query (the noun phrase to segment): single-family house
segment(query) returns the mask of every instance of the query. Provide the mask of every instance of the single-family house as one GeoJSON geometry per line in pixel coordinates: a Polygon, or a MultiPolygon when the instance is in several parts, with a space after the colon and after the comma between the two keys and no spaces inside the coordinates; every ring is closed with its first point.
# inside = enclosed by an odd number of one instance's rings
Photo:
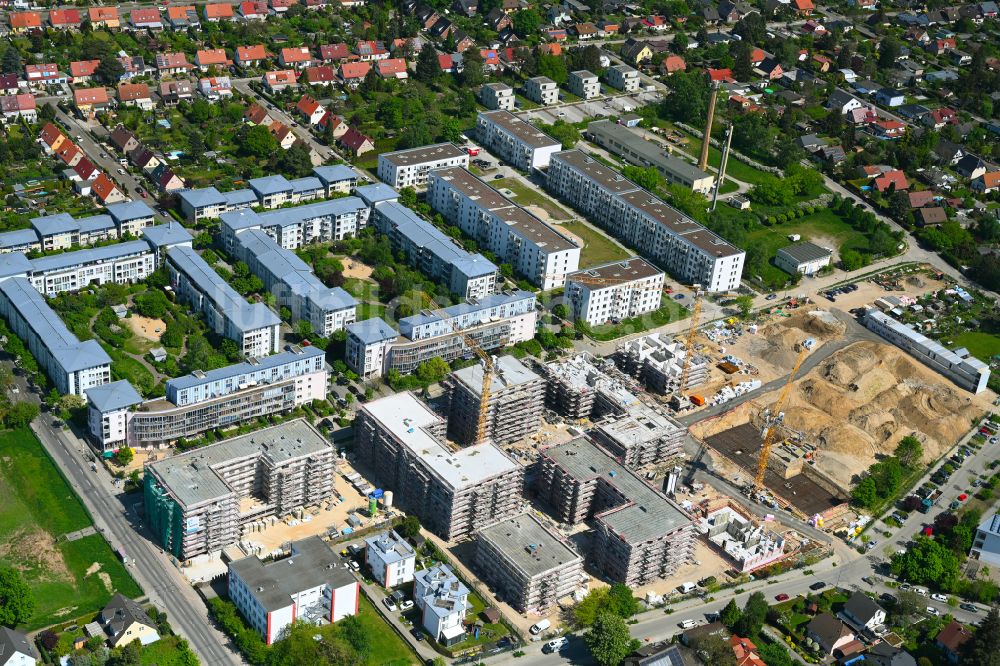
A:
{"type": "Polygon", "coordinates": [[[187,62],[185,53],[181,52],[157,53],[155,61],[156,67],[160,77],[179,75],[188,73],[194,66],[187,62]]]}
{"type": "Polygon", "coordinates": [[[973,637],[972,631],[966,626],[954,620],[940,630],[935,640],[936,646],[944,652],[945,656],[949,662],[954,664],[959,662],[964,645],[973,637]]]}
{"type": "Polygon", "coordinates": [[[111,647],[120,647],[137,640],[144,646],[160,640],[156,625],[142,607],[136,602],[119,593],[115,593],[101,612],[99,618],[100,623],[109,637],[109,643],[111,647]]]}
{"type": "Polygon", "coordinates": [[[360,85],[371,69],[371,63],[366,61],[360,61],[358,62],[348,62],[342,63],[339,69],[339,77],[344,85],[354,88],[360,85]]]}
{"type": "Polygon", "coordinates": [[[98,59],[91,59],[93,60],[73,61],[70,64],[70,76],[73,84],[77,85],[88,82],[96,72],[101,61],[98,59]]]}
{"type": "Polygon", "coordinates": [[[79,88],[74,90],[74,104],[79,115],[84,118],[92,118],[95,114],[108,108],[111,103],[107,89],[103,87],[97,87],[93,88],[79,88]]]}
{"type": "Polygon", "coordinates": [[[885,172],[873,179],[872,185],[875,190],[881,193],[906,190],[909,186],[905,173],[902,170],[894,169],[885,172]]]}
{"type": "Polygon", "coordinates": [[[279,57],[279,65],[285,68],[292,68],[301,69],[313,65],[313,56],[309,47],[301,46],[303,47],[282,48],[279,57]]]}
{"type": "Polygon", "coordinates": [[[116,29],[120,28],[120,17],[118,7],[111,6],[88,7],[88,16],[90,23],[93,28],[97,28],[116,29]]]}
{"type": "Polygon", "coordinates": [[[148,85],[144,83],[120,83],[117,90],[119,103],[125,107],[135,107],[145,111],[151,110],[155,107],[152,97],[150,89],[148,85]]]}
{"type": "Polygon", "coordinates": [[[321,118],[325,115],[326,111],[324,107],[316,100],[312,97],[308,95],[303,95],[295,106],[297,110],[305,120],[308,125],[314,125],[318,123],[321,118]]]}
{"type": "Polygon", "coordinates": [[[235,60],[235,64],[243,68],[258,67],[266,60],[272,57],[263,44],[240,46],[236,48],[235,60]]]}
{"type": "Polygon", "coordinates": [[[202,71],[206,72],[212,67],[227,68],[233,64],[233,61],[228,58],[226,51],[222,48],[216,49],[205,49],[196,51],[195,63],[202,71]]]}
{"type": "Polygon", "coordinates": [[[406,59],[401,58],[391,58],[377,61],[376,62],[376,70],[379,76],[385,79],[404,79],[408,78],[408,72],[406,59]]]}
{"type": "Polygon", "coordinates": [[[263,85],[269,90],[273,92],[277,92],[290,87],[297,87],[297,73],[293,70],[279,70],[275,71],[270,71],[265,73],[262,80],[263,85]]]}
{"type": "Polygon", "coordinates": [[[885,623],[887,613],[873,600],[869,596],[858,590],[854,592],[845,604],[843,610],[843,614],[846,620],[859,631],[864,630],[871,631],[885,623]]]}
{"type": "Polygon", "coordinates": [[[356,156],[359,156],[375,149],[374,140],[370,137],[353,128],[349,128],[338,140],[339,144],[356,156]]]}
{"type": "Polygon", "coordinates": [[[970,187],[973,191],[982,194],[988,194],[1000,190],[1000,171],[988,171],[980,176],[972,180],[970,187]]]}
{"type": "Polygon", "coordinates": [[[228,2],[222,3],[209,3],[204,6],[204,17],[207,22],[215,23],[224,20],[232,20],[234,16],[233,5],[228,2]]]}
{"type": "Polygon", "coordinates": [[[78,29],[82,21],[80,10],[73,8],[68,8],[58,9],[49,10],[49,23],[53,29],[78,29]]]}
{"type": "Polygon", "coordinates": [[[824,612],[815,616],[808,624],[806,628],[806,635],[816,642],[826,655],[832,656],[841,648],[854,641],[855,635],[843,622],[829,613],[824,612]]]}
{"type": "Polygon", "coordinates": [[[159,9],[155,7],[150,7],[146,8],[141,8],[133,9],[130,13],[130,22],[133,30],[162,30],[164,27],[159,9]]]}

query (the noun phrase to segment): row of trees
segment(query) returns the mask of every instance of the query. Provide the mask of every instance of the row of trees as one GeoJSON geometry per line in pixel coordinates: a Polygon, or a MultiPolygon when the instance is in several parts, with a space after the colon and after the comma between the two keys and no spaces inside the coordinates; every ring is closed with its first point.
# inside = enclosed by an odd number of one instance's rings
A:
{"type": "Polygon", "coordinates": [[[852,491],[852,500],[859,506],[866,509],[874,509],[896,495],[907,472],[911,472],[919,468],[923,455],[922,443],[915,437],[907,436],[902,439],[897,446],[893,455],[875,463],[869,468],[866,474],[852,491]]]}

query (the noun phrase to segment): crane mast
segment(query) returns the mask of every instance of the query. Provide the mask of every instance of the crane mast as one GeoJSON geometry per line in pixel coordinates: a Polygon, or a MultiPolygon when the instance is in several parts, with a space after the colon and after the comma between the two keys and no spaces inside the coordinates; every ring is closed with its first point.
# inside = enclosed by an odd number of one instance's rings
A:
{"type": "Polygon", "coordinates": [[[801,346],[798,356],[779,397],[772,410],[765,411],[766,429],[758,459],[758,463],[752,490],[755,494],[764,487],[764,479],[768,464],[771,449],[777,434],[779,426],[784,422],[784,415],[783,410],[789,396],[796,375],[808,353],[806,346],[801,346]]]}

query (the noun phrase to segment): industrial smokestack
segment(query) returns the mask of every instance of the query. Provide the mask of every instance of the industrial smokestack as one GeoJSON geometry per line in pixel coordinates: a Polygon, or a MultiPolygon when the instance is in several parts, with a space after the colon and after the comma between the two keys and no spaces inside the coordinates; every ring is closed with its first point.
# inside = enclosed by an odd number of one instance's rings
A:
{"type": "Polygon", "coordinates": [[[703,142],[698,164],[698,168],[704,171],[707,167],[708,154],[711,136],[711,132],[718,93],[718,84],[713,84],[708,109],[707,120],[703,137],[703,142]]]}
{"type": "Polygon", "coordinates": [[[727,132],[726,141],[722,154],[718,173],[714,190],[712,204],[710,210],[713,211],[715,210],[719,194],[725,178],[730,152],[733,130],[733,126],[729,125],[727,132]]]}

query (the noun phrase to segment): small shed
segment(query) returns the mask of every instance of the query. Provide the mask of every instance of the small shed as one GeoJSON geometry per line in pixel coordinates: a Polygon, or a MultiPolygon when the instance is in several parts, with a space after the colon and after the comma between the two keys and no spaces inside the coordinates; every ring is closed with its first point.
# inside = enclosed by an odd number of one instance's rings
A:
{"type": "Polygon", "coordinates": [[[165,349],[161,347],[157,347],[150,350],[150,354],[156,363],[161,363],[167,359],[168,355],[165,349]]]}
{"type": "Polygon", "coordinates": [[[808,241],[802,241],[785,247],[778,250],[775,259],[775,266],[791,274],[800,273],[806,275],[812,275],[830,264],[832,260],[832,250],[817,245],[808,241]]]}

